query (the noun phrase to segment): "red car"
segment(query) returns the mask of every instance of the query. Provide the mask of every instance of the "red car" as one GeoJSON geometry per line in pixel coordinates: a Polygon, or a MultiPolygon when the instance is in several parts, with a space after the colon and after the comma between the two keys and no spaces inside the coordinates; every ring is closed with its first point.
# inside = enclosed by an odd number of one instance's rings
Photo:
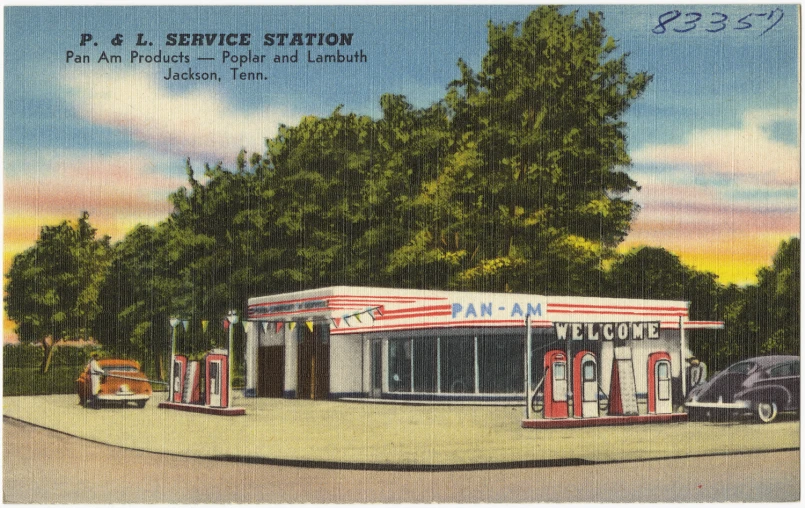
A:
{"type": "Polygon", "coordinates": [[[93,397],[92,390],[91,376],[88,365],[76,380],[77,391],[81,404],[85,406],[89,403],[121,402],[125,405],[129,401],[133,402],[140,408],[144,407],[152,394],[152,387],[145,374],[141,372],[139,362],[134,360],[116,359],[101,359],[96,362],[103,372],[100,382],[100,392],[93,397]]]}

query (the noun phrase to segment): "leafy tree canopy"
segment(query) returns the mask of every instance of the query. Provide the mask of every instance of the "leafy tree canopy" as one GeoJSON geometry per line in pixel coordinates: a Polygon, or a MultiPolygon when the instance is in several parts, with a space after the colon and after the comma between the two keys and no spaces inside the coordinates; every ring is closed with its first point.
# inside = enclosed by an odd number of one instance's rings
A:
{"type": "Polygon", "coordinates": [[[89,338],[89,330],[92,322],[101,309],[99,292],[112,260],[112,251],[108,236],[96,239],[96,229],[89,223],[89,214],[84,212],[76,222],[65,221],[55,226],[44,226],[35,245],[15,257],[7,274],[5,306],[7,314],[16,324],[15,330],[20,340],[28,343],[41,342],[45,351],[41,371],[46,372],[50,366],[53,345],[63,340],[89,338]]]}

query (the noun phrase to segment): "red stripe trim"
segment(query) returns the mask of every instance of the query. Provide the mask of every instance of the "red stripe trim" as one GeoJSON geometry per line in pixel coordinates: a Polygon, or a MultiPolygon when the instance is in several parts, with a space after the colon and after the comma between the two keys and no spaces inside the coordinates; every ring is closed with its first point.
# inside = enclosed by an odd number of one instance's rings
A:
{"type": "Polygon", "coordinates": [[[679,307],[673,306],[659,307],[631,306],[583,304],[557,303],[548,303],[548,309],[550,310],[555,307],[560,307],[564,309],[555,309],[563,311],[587,309],[606,310],[627,310],[650,311],[664,311],[668,312],[673,311],[682,311],[687,312],[687,307],[679,307]]]}
{"type": "Polygon", "coordinates": [[[558,310],[548,308],[548,314],[589,314],[607,316],[624,316],[628,315],[651,316],[676,316],[683,317],[688,314],[685,312],[655,312],[657,311],[650,312],[624,311],[602,312],[571,310],[558,310]]]}
{"type": "Polygon", "coordinates": [[[382,316],[376,316],[376,320],[396,320],[396,321],[408,319],[412,319],[422,317],[444,317],[451,316],[451,312],[424,312],[412,314],[399,315],[389,316],[384,315],[382,316]]]}
{"type": "MultiPolygon", "coordinates": [[[[384,325],[361,327],[349,327],[336,329],[331,329],[331,334],[335,334],[360,333],[368,331],[373,331],[377,332],[386,331],[438,328],[501,327],[507,326],[524,328],[524,321],[519,319],[513,320],[496,320],[474,321],[461,321],[437,323],[424,322],[420,323],[392,325],[384,325]]],[[[532,328],[549,328],[553,325],[547,321],[540,321],[538,322],[532,322],[532,328]]]]}
{"type": "Polygon", "coordinates": [[[451,313],[452,306],[448,305],[434,305],[430,306],[425,306],[406,309],[395,309],[383,310],[383,314],[386,315],[402,314],[409,313],[427,311],[445,311],[451,313]]]}
{"type": "MultiPolygon", "coordinates": [[[[474,321],[456,321],[437,323],[432,323],[426,322],[420,323],[380,325],[356,327],[352,326],[335,329],[331,329],[331,334],[343,334],[373,332],[400,331],[420,329],[439,328],[466,328],[505,327],[524,328],[524,320],[516,319],[514,320],[496,320],[474,321]]],[[[680,323],[673,321],[660,322],[660,329],[678,329],[680,323]]],[[[551,328],[554,324],[549,321],[534,321],[531,328],[551,328]]]]}
{"type": "Polygon", "coordinates": [[[295,311],[290,311],[278,313],[264,314],[253,315],[249,316],[249,319],[254,320],[260,318],[269,318],[274,317],[287,316],[295,314],[303,314],[321,311],[327,311],[331,309],[324,307],[323,308],[309,309],[303,309],[295,311]]]}

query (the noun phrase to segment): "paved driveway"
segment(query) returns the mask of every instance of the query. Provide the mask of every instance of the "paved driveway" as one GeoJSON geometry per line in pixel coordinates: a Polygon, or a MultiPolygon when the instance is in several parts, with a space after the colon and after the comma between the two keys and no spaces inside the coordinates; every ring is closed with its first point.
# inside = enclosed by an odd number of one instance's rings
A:
{"type": "Polygon", "coordinates": [[[705,502],[796,501],[799,497],[799,451],[775,452],[577,466],[460,471],[378,471],[308,468],[217,461],[154,454],[105,446],[4,418],[3,449],[3,500],[7,503],[339,503],[451,503],[617,502],[705,502]]]}
{"type": "Polygon", "coordinates": [[[766,425],[747,423],[678,423],[572,429],[533,430],[521,428],[523,408],[500,406],[419,406],[295,400],[235,398],[234,405],[246,407],[246,416],[226,417],[196,414],[156,408],[165,395],[157,393],[145,409],[127,408],[85,409],[77,404],[77,396],[4,397],[3,415],[79,437],[132,449],[169,454],[233,459],[278,464],[320,465],[360,469],[462,469],[577,464],[764,451],[799,449],[799,421],[790,419],[766,425]]]}

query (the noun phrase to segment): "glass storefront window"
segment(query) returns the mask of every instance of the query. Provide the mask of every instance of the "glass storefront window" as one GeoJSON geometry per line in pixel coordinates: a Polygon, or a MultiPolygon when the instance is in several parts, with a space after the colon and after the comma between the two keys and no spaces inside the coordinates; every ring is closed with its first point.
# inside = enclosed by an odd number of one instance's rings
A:
{"type": "Polygon", "coordinates": [[[437,391],[437,340],[433,338],[422,338],[418,339],[413,339],[413,368],[414,384],[413,388],[414,392],[433,393],[437,391]]]}
{"type": "Polygon", "coordinates": [[[440,339],[441,349],[441,392],[446,393],[475,393],[475,337],[450,337],[440,339]]]}
{"type": "Polygon", "coordinates": [[[479,389],[481,393],[522,393],[524,384],[523,357],[524,338],[515,336],[487,336],[478,338],[479,389]]]}
{"type": "Polygon", "coordinates": [[[388,370],[389,376],[388,383],[390,392],[411,392],[411,343],[410,339],[397,339],[388,341],[388,357],[389,366],[388,370]]]}
{"type": "MultiPolygon", "coordinates": [[[[524,379],[523,362],[525,339],[520,333],[486,335],[473,335],[438,337],[396,338],[388,339],[388,384],[390,392],[399,393],[487,394],[519,394],[523,392],[524,379]]],[[[538,362],[534,360],[535,376],[538,362]]]]}

